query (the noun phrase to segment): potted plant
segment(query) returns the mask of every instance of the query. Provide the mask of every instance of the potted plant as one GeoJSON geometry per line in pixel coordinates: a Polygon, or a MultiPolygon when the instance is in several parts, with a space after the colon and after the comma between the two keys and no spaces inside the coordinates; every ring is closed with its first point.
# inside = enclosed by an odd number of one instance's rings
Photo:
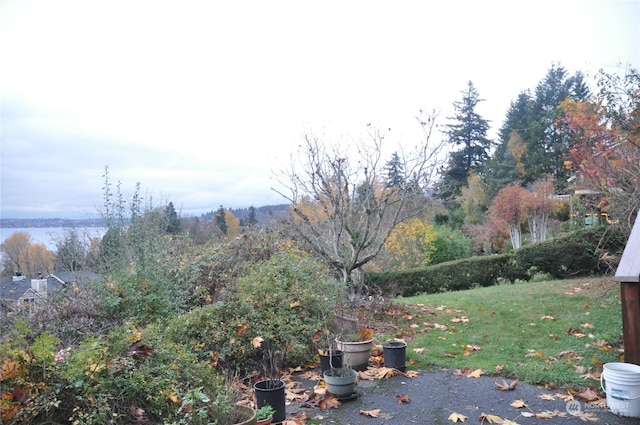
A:
{"type": "Polygon", "coordinates": [[[355,397],[354,387],[357,379],[357,371],[351,367],[347,360],[340,368],[332,367],[322,372],[323,378],[326,384],[328,392],[337,396],[341,400],[347,400],[355,397]]]}
{"type": "Polygon", "coordinates": [[[262,366],[264,373],[258,381],[253,385],[258,410],[264,406],[268,405],[272,407],[274,411],[273,416],[273,422],[277,423],[284,421],[286,417],[285,396],[285,382],[280,377],[280,373],[281,353],[266,346],[263,352],[263,357],[262,366]]]}
{"type": "Polygon", "coordinates": [[[353,369],[360,370],[366,370],[368,363],[371,349],[373,345],[373,330],[369,328],[364,328],[356,335],[340,335],[336,337],[337,348],[343,352],[343,362],[349,364],[353,369]]]}
{"type": "Polygon", "coordinates": [[[260,407],[257,411],[257,425],[267,425],[272,422],[275,411],[271,405],[267,404],[260,407]]]}
{"type": "Polygon", "coordinates": [[[331,331],[325,328],[319,328],[312,337],[312,342],[320,357],[321,373],[329,369],[342,367],[342,359],[343,355],[342,351],[337,349],[335,342],[335,336],[331,331]]]}

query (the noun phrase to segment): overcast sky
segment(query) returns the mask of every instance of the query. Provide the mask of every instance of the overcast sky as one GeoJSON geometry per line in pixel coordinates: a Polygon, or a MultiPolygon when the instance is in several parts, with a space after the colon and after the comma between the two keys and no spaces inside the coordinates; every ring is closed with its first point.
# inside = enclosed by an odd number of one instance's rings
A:
{"type": "Polygon", "coordinates": [[[283,203],[284,199],[270,189],[276,184],[271,173],[294,153],[306,130],[344,141],[362,136],[367,122],[391,129],[388,138],[390,144],[415,144],[421,137],[415,116],[420,109],[440,109],[442,125],[470,79],[485,100],[477,110],[492,123],[491,137],[502,123],[509,104],[523,90],[535,88],[553,62],[592,77],[601,67],[612,71],[618,63],[640,67],[640,0],[511,1],[448,0],[430,1],[303,1],[182,1],[0,0],[1,190],[1,217],[93,217],[101,207],[104,166],[109,166],[112,182],[122,181],[122,191],[129,195],[139,181],[144,195],[161,202],[172,201],[182,215],[196,215],[223,207],[233,208],[283,203]]]}

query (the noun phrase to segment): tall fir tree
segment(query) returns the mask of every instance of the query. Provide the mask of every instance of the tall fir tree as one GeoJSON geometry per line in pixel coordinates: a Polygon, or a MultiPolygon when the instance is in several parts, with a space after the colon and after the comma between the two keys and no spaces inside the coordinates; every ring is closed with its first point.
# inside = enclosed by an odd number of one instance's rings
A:
{"type": "Polygon", "coordinates": [[[558,107],[561,102],[568,98],[578,101],[584,100],[589,94],[581,73],[570,76],[563,66],[553,64],[541,82],[537,85],[529,122],[528,134],[522,137],[526,144],[527,153],[524,165],[525,172],[524,183],[530,183],[543,178],[552,178],[557,190],[561,191],[566,187],[569,172],[564,165],[570,150],[570,140],[562,129],[562,110],[558,107]]]}
{"type": "Polygon", "coordinates": [[[491,157],[486,164],[483,177],[491,199],[502,188],[513,182],[519,182],[523,179],[518,170],[519,166],[513,152],[509,146],[509,142],[516,134],[522,138],[526,138],[529,126],[530,112],[533,100],[529,91],[523,91],[511,103],[507,111],[505,120],[498,133],[498,141],[497,146],[491,157]]]}
{"type": "Polygon", "coordinates": [[[391,158],[386,164],[386,183],[387,187],[403,187],[406,182],[405,171],[404,166],[397,152],[394,152],[391,157],[391,158]]]}
{"type": "Polygon", "coordinates": [[[245,221],[244,226],[248,226],[248,227],[257,225],[258,223],[256,212],[256,208],[254,206],[250,206],[249,209],[248,217],[245,221]]]}
{"type": "Polygon", "coordinates": [[[454,122],[446,126],[446,132],[448,139],[448,143],[458,150],[454,151],[450,154],[448,164],[444,171],[438,192],[439,197],[446,200],[452,199],[460,194],[461,188],[466,185],[468,177],[472,171],[481,172],[489,157],[489,153],[492,143],[486,136],[489,129],[489,121],[481,117],[476,111],[477,105],[483,101],[473,83],[469,81],[466,89],[462,92],[463,96],[461,101],[453,102],[455,116],[448,118],[454,122]]]}
{"type": "Polygon", "coordinates": [[[224,208],[221,204],[219,208],[216,212],[214,216],[214,223],[222,233],[222,234],[226,235],[228,231],[228,229],[225,217],[225,210],[224,208]]]}
{"type": "Polygon", "coordinates": [[[532,94],[527,91],[521,93],[511,104],[499,133],[498,145],[486,167],[484,177],[491,196],[510,183],[529,184],[544,178],[552,179],[558,193],[565,190],[569,173],[564,164],[570,150],[570,141],[563,128],[562,111],[559,107],[560,103],[568,98],[580,101],[588,98],[590,93],[582,73],[578,72],[571,76],[561,65],[552,64],[545,76],[538,84],[532,94]]]}
{"type": "Polygon", "coordinates": [[[178,234],[180,231],[180,219],[178,215],[172,202],[169,202],[165,209],[165,213],[167,221],[167,227],[166,232],[170,234],[178,234]]]}

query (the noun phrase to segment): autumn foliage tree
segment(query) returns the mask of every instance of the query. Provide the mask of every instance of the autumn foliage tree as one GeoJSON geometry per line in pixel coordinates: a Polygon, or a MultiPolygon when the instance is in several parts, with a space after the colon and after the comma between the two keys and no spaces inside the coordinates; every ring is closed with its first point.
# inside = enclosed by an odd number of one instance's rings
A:
{"type": "Polygon", "coordinates": [[[489,210],[489,218],[492,224],[499,230],[506,230],[510,237],[512,246],[515,250],[520,247],[522,242],[521,225],[524,211],[523,207],[528,195],[526,189],[522,188],[519,184],[512,184],[500,190],[493,200],[489,210]]]}
{"type": "Polygon", "coordinates": [[[540,180],[533,184],[530,191],[522,192],[526,195],[523,200],[523,208],[526,214],[527,222],[530,236],[533,243],[545,241],[547,237],[547,232],[549,223],[549,219],[554,207],[557,203],[552,196],[554,192],[554,186],[549,180],[540,180]]]}
{"type": "Polygon", "coordinates": [[[579,102],[567,99],[561,106],[564,112],[565,128],[571,139],[572,145],[569,159],[564,163],[575,176],[578,186],[598,192],[610,205],[614,216],[630,229],[640,207],[640,73],[634,69],[629,69],[622,75],[601,72],[599,82],[600,92],[592,102],[579,102]]]}
{"type": "Polygon", "coordinates": [[[392,261],[391,267],[405,269],[425,266],[430,263],[432,253],[434,249],[434,244],[436,239],[436,235],[434,226],[418,218],[412,218],[405,222],[399,223],[394,229],[385,244],[386,251],[390,254],[392,261]]]}
{"type": "Polygon", "coordinates": [[[47,249],[45,245],[40,243],[33,243],[29,232],[15,232],[0,245],[0,249],[2,253],[2,260],[3,274],[12,274],[16,272],[21,272],[25,275],[32,278],[37,277],[39,273],[46,275],[54,271],[53,270],[55,255],[47,249]]]}
{"type": "Polygon", "coordinates": [[[380,252],[396,225],[412,217],[415,212],[410,206],[412,199],[424,198],[423,189],[428,183],[437,159],[437,149],[429,144],[431,131],[434,122],[432,117],[421,121],[426,137],[425,142],[410,155],[398,154],[399,163],[396,169],[403,170],[404,176],[395,175],[406,183],[398,186],[384,180],[388,173],[383,158],[384,134],[369,125],[369,141],[350,145],[329,145],[311,134],[306,134],[301,154],[279,177],[285,189],[274,189],[291,202],[292,218],[290,222],[296,238],[337,271],[342,281],[352,284],[352,289],[362,283],[353,279],[353,273],[375,258],[380,252]]]}

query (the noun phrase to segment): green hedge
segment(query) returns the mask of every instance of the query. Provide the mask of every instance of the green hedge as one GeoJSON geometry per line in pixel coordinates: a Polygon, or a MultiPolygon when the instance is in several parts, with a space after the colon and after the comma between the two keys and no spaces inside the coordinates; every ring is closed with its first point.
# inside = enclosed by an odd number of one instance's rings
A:
{"type": "Polygon", "coordinates": [[[594,274],[608,271],[600,268],[599,259],[602,253],[621,254],[627,237],[615,227],[598,226],[577,231],[543,242],[525,246],[508,254],[475,257],[443,263],[428,267],[417,269],[368,274],[369,285],[378,288],[385,293],[394,295],[411,296],[423,293],[433,293],[469,289],[479,286],[491,286],[503,281],[530,280],[536,273],[546,273],[557,279],[573,276],[594,274]]]}

